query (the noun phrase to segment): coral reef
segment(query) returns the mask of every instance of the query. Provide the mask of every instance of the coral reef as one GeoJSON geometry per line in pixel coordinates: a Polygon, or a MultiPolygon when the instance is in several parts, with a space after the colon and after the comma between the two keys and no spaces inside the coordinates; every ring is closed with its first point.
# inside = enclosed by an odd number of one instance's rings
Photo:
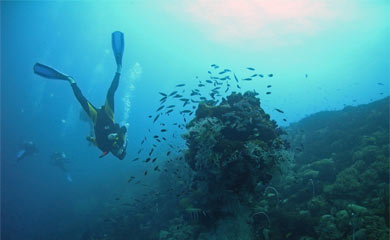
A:
{"type": "Polygon", "coordinates": [[[286,173],[278,178],[274,178],[272,183],[283,196],[278,210],[268,212],[273,223],[270,233],[273,239],[282,239],[288,234],[290,239],[389,239],[389,148],[389,97],[371,104],[354,107],[348,107],[341,111],[317,113],[293,125],[286,129],[291,146],[295,151],[295,162],[286,173]],[[286,226],[286,222],[294,222],[294,227],[286,226]],[[299,227],[303,222],[306,227],[299,227]]]}
{"type": "MultiPolygon", "coordinates": [[[[207,230],[216,227],[218,231],[232,225],[236,231],[230,235],[226,234],[224,239],[251,239],[256,235],[256,231],[252,231],[253,225],[246,222],[253,222],[252,217],[254,204],[253,199],[257,198],[255,190],[259,184],[267,185],[285,157],[282,153],[286,146],[280,136],[283,132],[278,127],[275,121],[270,120],[270,116],[264,112],[260,105],[260,101],[256,96],[256,92],[246,92],[245,94],[233,93],[219,104],[213,101],[205,101],[200,103],[194,119],[186,126],[188,131],[183,137],[187,142],[188,149],[185,155],[185,159],[193,171],[193,176],[188,197],[191,201],[191,206],[204,213],[201,218],[196,214],[199,224],[205,225],[207,230]]],[[[213,239],[212,233],[202,233],[198,239],[213,239]]]]}
{"type": "Polygon", "coordinates": [[[317,113],[281,130],[260,107],[260,101],[253,91],[242,94],[234,93],[219,103],[212,101],[201,101],[194,117],[186,126],[187,131],[183,136],[188,148],[183,155],[183,150],[174,161],[167,161],[154,186],[139,192],[140,197],[122,207],[113,208],[99,223],[98,231],[86,231],[82,239],[158,239],[162,240],[245,239],[333,240],[389,239],[389,107],[390,103],[388,98],[366,105],[347,107],[343,110],[317,113]],[[286,149],[288,140],[291,150],[286,149]],[[289,134],[281,136],[285,131],[289,134]]]}

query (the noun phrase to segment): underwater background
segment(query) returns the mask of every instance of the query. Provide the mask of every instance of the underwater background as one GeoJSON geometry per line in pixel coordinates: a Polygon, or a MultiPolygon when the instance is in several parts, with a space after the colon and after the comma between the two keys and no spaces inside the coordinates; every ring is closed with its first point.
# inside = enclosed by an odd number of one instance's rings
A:
{"type": "Polygon", "coordinates": [[[308,0],[242,1],[167,1],[1,1],[1,239],[84,239],[307,239],[389,239],[389,114],[390,42],[390,1],[337,0],[321,1],[308,0]],[[111,46],[111,32],[124,32],[125,42],[122,74],[115,98],[115,120],[128,128],[127,157],[122,161],[110,155],[100,159],[101,151],[89,145],[85,138],[90,134],[90,125],[67,82],[45,79],[32,73],[35,62],[46,64],[74,77],[83,93],[96,106],[102,106],[116,68],[111,46]],[[35,147],[34,153],[20,159],[25,143],[31,141],[35,147]],[[65,166],[52,161],[58,155],[67,157],[65,166]]]}

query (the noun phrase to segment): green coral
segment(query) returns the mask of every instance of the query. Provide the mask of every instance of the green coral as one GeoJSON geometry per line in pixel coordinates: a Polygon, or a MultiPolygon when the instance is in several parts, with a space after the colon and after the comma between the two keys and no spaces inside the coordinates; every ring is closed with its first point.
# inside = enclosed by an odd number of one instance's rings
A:
{"type": "Polygon", "coordinates": [[[330,240],[341,239],[341,238],[343,234],[338,230],[336,226],[334,217],[332,215],[326,214],[328,215],[323,215],[320,220],[320,224],[317,228],[317,230],[316,230],[319,236],[319,240],[330,240]]]}

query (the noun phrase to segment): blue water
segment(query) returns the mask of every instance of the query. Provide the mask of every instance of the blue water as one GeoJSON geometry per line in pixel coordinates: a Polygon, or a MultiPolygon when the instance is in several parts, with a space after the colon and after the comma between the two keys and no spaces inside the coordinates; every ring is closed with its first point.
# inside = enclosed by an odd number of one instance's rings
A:
{"type": "MultiPolygon", "coordinates": [[[[211,64],[230,69],[242,79],[251,75],[246,67],[255,67],[256,73],[275,74],[272,78],[259,79],[241,83],[241,90],[233,86],[231,90],[237,91],[256,90],[260,95],[262,106],[281,126],[285,126],[315,112],[342,109],[346,105],[358,105],[374,101],[389,95],[390,59],[390,1],[329,1],[318,7],[314,1],[297,1],[300,5],[289,11],[277,6],[258,5],[256,1],[243,1],[243,7],[230,2],[196,1],[192,2],[180,1],[84,2],[21,2],[1,1],[1,209],[2,239],[55,239],[59,236],[67,236],[71,239],[83,232],[118,196],[131,196],[143,191],[142,187],[127,184],[130,175],[143,176],[145,165],[139,162],[132,162],[145,135],[158,133],[159,128],[147,117],[159,107],[160,92],[172,92],[176,84],[185,83],[187,89],[195,88],[199,79],[207,79],[211,64]],[[116,69],[111,47],[111,33],[118,30],[125,34],[125,49],[122,75],[115,99],[115,118],[117,122],[128,125],[128,156],[123,162],[110,155],[99,160],[100,150],[87,144],[85,138],[89,133],[89,124],[79,119],[81,108],[68,84],[64,81],[48,80],[33,74],[32,67],[37,61],[50,65],[74,77],[86,97],[97,106],[104,105],[105,95],[116,69]],[[50,154],[64,150],[70,159],[69,168],[71,181],[64,172],[50,164],[50,154]],[[16,162],[20,142],[31,140],[37,144],[39,153],[16,162]],[[268,10],[268,15],[261,15],[262,7],[268,10]],[[282,109],[285,113],[281,115],[274,108],[282,109]],[[272,85],[267,96],[267,85],[272,85]]],[[[180,130],[167,129],[175,132],[175,137],[170,136],[170,143],[176,146],[184,146],[180,130]]],[[[178,113],[159,119],[163,123],[183,122],[178,113]]],[[[142,182],[154,185],[157,174],[151,172],[142,182]]]]}

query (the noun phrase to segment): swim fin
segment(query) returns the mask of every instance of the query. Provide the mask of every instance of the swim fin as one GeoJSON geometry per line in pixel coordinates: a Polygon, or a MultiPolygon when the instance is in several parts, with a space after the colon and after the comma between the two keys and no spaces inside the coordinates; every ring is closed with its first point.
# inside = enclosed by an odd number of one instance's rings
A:
{"type": "Polygon", "coordinates": [[[72,178],[70,174],[71,173],[66,173],[66,178],[69,182],[73,182],[72,178]]]}
{"type": "Polygon", "coordinates": [[[123,33],[119,31],[116,31],[112,33],[112,46],[113,50],[117,65],[122,65],[122,58],[124,50],[124,35],[123,33]]]}
{"type": "Polygon", "coordinates": [[[58,71],[53,68],[46,65],[40,64],[41,63],[36,63],[33,68],[34,72],[35,73],[43,77],[51,79],[68,80],[69,80],[69,77],[66,75],[58,71]]]}

